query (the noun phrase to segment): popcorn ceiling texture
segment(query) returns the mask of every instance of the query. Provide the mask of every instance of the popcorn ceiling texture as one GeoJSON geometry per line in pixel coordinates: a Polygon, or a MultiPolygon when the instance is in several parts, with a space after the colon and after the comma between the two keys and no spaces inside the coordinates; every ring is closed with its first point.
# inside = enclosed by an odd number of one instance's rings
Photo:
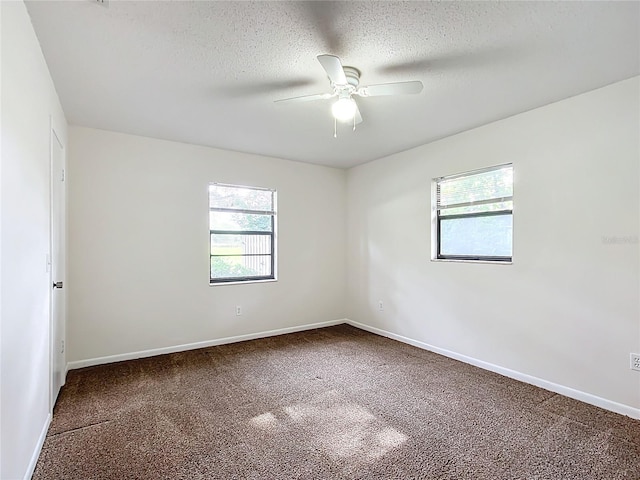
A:
{"type": "Polygon", "coordinates": [[[107,9],[94,2],[27,1],[27,6],[64,109],[70,124],[347,168],[640,74],[640,3],[632,2],[265,2],[111,1],[107,9]],[[345,64],[362,70],[361,85],[420,79],[426,87],[419,96],[357,99],[365,121],[354,132],[344,125],[335,140],[329,100],[288,106],[273,104],[276,99],[331,91],[326,76],[315,57],[324,53],[339,55],[345,64]]]}
{"type": "Polygon", "coordinates": [[[505,479],[640,479],[640,422],[447,358],[347,326],[341,326],[72,371],[55,408],[53,419],[33,480],[58,479],[404,479],[496,480],[505,479]]]}

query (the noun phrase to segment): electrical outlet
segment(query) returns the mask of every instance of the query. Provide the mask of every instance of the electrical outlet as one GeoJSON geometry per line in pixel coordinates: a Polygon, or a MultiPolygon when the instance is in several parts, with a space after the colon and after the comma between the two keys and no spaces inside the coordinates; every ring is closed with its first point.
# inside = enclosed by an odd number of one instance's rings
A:
{"type": "Polygon", "coordinates": [[[241,316],[242,314],[242,307],[240,306],[236,306],[236,316],[241,316]]]}
{"type": "Polygon", "coordinates": [[[381,299],[378,303],[378,309],[379,311],[383,311],[384,309],[383,301],[381,299]]]}
{"type": "Polygon", "coordinates": [[[640,371],[640,354],[632,353],[630,355],[630,367],[633,371],[634,370],[640,371]]]}

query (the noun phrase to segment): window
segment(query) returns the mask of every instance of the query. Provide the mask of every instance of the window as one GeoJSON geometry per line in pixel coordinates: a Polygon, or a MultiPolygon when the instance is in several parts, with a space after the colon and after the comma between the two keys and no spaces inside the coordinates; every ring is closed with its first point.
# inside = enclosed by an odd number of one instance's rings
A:
{"type": "Polygon", "coordinates": [[[275,256],[276,194],[275,190],[254,187],[213,184],[209,186],[210,258],[210,284],[275,279],[275,256]]]}
{"type": "Polygon", "coordinates": [[[501,262],[510,262],[512,258],[513,190],[513,166],[509,164],[466,173],[438,178],[434,179],[436,212],[435,226],[436,230],[436,259],[469,260],[477,260],[501,262]]]}

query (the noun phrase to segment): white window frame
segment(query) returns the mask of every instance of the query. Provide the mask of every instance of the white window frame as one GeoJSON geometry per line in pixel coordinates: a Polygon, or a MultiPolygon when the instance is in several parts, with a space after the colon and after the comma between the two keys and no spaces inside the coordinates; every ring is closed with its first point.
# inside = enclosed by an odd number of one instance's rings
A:
{"type": "MultiPolygon", "coordinates": [[[[510,256],[466,255],[444,255],[440,253],[440,224],[441,218],[446,218],[446,215],[440,215],[440,209],[438,205],[438,186],[441,181],[476,175],[509,167],[513,170],[513,163],[507,163],[445,176],[437,177],[432,179],[432,242],[431,257],[432,261],[481,263],[502,264],[508,265],[513,263],[513,248],[510,256]]],[[[494,198],[490,201],[485,200],[477,202],[471,201],[457,204],[453,207],[460,207],[485,204],[498,203],[508,201],[512,201],[512,208],[488,213],[472,213],[459,215],[466,217],[478,217],[490,215],[502,215],[507,214],[511,215],[513,220],[513,193],[511,196],[494,198]]],[[[448,208],[452,208],[451,204],[448,208]]]]}
{"type": "Polygon", "coordinates": [[[254,215],[267,215],[271,216],[271,232],[267,231],[251,231],[247,230],[235,231],[212,229],[209,220],[209,283],[211,286],[218,285],[225,285],[246,283],[272,282],[277,281],[277,191],[271,188],[257,187],[253,186],[221,183],[214,182],[209,184],[207,198],[208,200],[209,212],[227,212],[254,215]],[[242,235],[267,235],[271,237],[271,250],[270,254],[271,260],[271,275],[249,276],[225,277],[212,278],[211,274],[211,261],[214,256],[211,245],[211,236],[215,234],[242,235]],[[217,186],[250,190],[267,191],[272,193],[272,210],[261,210],[226,208],[212,207],[209,195],[209,189],[213,186],[217,186]]]}

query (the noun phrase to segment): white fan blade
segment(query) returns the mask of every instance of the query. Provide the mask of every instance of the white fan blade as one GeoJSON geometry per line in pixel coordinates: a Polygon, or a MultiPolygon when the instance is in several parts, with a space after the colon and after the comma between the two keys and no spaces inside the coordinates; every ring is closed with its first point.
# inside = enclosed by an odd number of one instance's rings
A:
{"type": "Polygon", "coordinates": [[[405,94],[416,94],[421,92],[423,88],[423,85],[421,81],[411,81],[407,82],[401,82],[366,86],[358,89],[357,94],[364,97],[375,96],[381,96],[405,94]]]}
{"type": "Polygon", "coordinates": [[[318,94],[310,95],[295,97],[273,101],[276,103],[291,103],[304,102],[318,100],[322,100],[329,99],[335,95],[331,93],[325,93],[323,94],[318,94]]]}
{"type": "Polygon", "coordinates": [[[317,58],[320,63],[326,72],[331,82],[335,84],[342,85],[347,85],[347,80],[340,60],[338,57],[331,55],[318,55],[317,58]]]}
{"type": "Polygon", "coordinates": [[[356,125],[362,123],[363,119],[360,112],[356,102],[355,120],[355,123],[356,125]]]}

